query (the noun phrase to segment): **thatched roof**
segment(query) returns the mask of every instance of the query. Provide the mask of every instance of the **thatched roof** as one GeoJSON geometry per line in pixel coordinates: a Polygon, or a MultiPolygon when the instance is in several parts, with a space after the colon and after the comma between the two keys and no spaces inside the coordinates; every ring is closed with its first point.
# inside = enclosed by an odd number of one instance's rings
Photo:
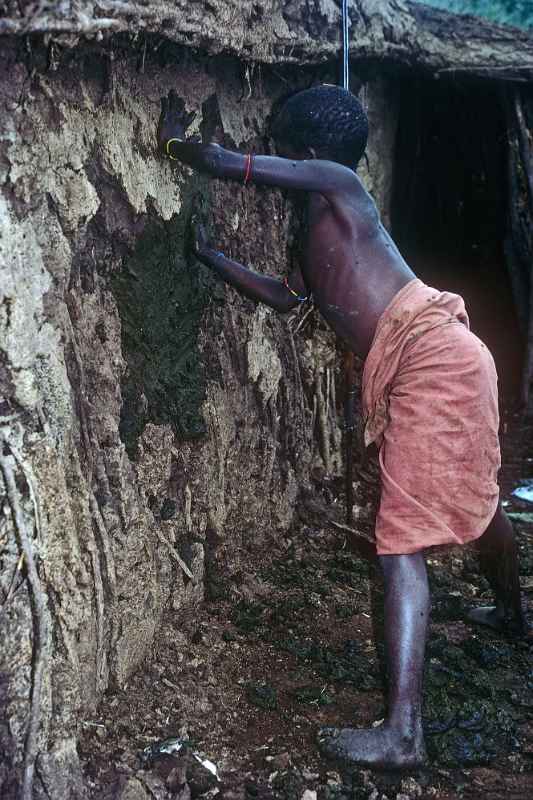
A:
{"type": "MultiPolygon", "coordinates": [[[[73,37],[101,37],[120,32],[153,34],[212,54],[226,52],[250,62],[287,63],[319,63],[336,57],[339,51],[340,29],[340,3],[333,0],[314,0],[313,4],[300,0],[106,0],[58,0],[38,3],[15,0],[0,0],[0,34],[24,35],[34,33],[51,34],[73,43],[73,37]]],[[[497,25],[472,17],[461,17],[407,0],[350,0],[350,45],[352,61],[377,60],[418,66],[434,73],[453,71],[514,80],[533,81],[533,36],[515,28],[497,25]]]]}

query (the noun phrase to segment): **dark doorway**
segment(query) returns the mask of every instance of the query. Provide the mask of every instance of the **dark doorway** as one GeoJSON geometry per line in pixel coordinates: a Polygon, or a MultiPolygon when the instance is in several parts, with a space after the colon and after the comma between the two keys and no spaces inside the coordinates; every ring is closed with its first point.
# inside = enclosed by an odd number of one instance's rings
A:
{"type": "Polygon", "coordinates": [[[438,81],[420,78],[402,88],[395,160],[395,176],[392,211],[393,235],[404,256],[421,279],[437,288],[459,293],[464,297],[473,330],[491,349],[498,369],[501,398],[510,406],[518,402],[524,350],[524,343],[518,326],[504,254],[507,219],[507,162],[505,122],[497,91],[491,84],[482,82],[467,84],[457,81],[438,81]]]}

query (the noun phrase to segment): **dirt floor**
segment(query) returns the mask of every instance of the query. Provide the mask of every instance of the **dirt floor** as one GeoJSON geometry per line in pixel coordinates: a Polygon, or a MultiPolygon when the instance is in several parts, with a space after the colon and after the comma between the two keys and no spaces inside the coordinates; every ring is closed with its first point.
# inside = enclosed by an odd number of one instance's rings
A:
{"type": "MultiPolygon", "coordinates": [[[[384,717],[382,648],[380,642],[382,588],[378,570],[347,550],[343,536],[324,524],[326,517],[342,519],[343,501],[338,485],[320,481],[313,496],[302,498],[299,522],[285,539],[274,538],[262,554],[242,552],[242,570],[229,582],[224,596],[184,615],[170,615],[154,647],[152,663],[133,677],[125,689],[107,696],[94,720],[85,720],[81,750],[93,798],[163,798],[216,797],[222,800],[349,800],[405,800],[409,798],[521,799],[533,797],[533,662],[527,645],[463,623],[464,606],[488,601],[488,584],[479,574],[473,551],[466,549],[428,558],[433,603],[425,685],[424,710],[429,766],[411,774],[381,775],[364,769],[345,774],[321,758],[316,746],[317,731],[324,725],[369,726],[384,717]],[[192,748],[218,765],[218,783],[189,754],[142,760],[142,750],[169,737],[190,738],[192,748]]],[[[504,465],[501,483],[507,510],[512,512],[520,544],[523,589],[530,602],[533,589],[533,505],[512,498],[510,492],[520,478],[533,478],[533,427],[510,419],[503,426],[504,465]]],[[[363,508],[359,524],[367,524],[363,508]]]]}

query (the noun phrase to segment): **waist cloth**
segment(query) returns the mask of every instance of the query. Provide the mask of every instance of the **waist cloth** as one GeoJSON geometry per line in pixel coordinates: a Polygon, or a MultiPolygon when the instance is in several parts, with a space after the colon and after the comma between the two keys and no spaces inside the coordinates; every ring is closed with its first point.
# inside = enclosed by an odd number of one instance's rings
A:
{"type": "Polygon", "coordinates": [[[440,292],[415,279],[401,289],[380,317],[372,344],[364,366],[362,385],[365,446],[375,443],[378,449],[382,488],[376,524],[376,546],[378,555],[407,554],[438,545],[463,544],[479,537],[485,531],[497,508],[499,496],[497,474],[500,467],[499,422],[496,368],[489,350],[470,330],[468,318],[462,297],[448,292],[440,292]]]}

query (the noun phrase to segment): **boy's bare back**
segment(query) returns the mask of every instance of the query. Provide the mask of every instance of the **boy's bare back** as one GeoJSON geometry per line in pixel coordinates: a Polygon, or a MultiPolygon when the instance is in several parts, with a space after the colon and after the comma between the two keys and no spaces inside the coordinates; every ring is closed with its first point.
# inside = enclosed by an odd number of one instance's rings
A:
{"type": "Polygon", "coordinates": [[[364,358],[368,354],[379,318],[396,293],[415,276],[400,254],[391,238],[380,222],[374,203],[355,174],[351,182],[343,181],[342,186],[325,194],[311,193],[308,199],[308,223],[302,246],[302,277],[307,288],[313,295],[314,301],[337,335],[346,341],[349,348],[364,358]]]}

